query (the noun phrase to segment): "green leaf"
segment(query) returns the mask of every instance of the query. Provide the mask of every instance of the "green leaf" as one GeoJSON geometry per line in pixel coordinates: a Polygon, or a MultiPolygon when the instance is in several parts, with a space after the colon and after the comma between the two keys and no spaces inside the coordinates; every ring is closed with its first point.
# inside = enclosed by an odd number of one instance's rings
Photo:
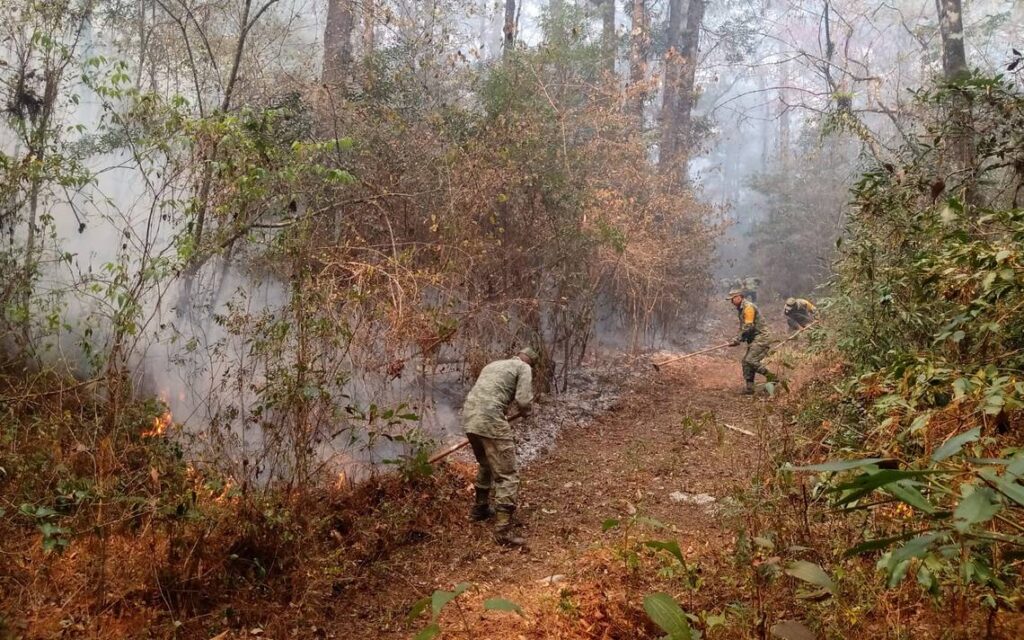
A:
{"type": "Polygon", "coordinates": [[[434,618],[438,616],[443,608],[452,600],[463,593],[471,587],[470,583],[463,582],[457,585],[453,591],[436,590],[431,597],[431,606],[434,618]]]}
{"type": "Polygon", "coordinates": [[[933,452],[932,456],[932,460],[936,462],[942,461],[960,452],[965,444],[976,441],[980,437],[981,431],[979,427],[957,435],[943,443],[940,447],[933,452]]]}
{"type": "Polygon", "coordinates": [[[909,429],[910,433],[914,433],[928,426],[933,413],[929,411],[918,414],[913,421],[909,429]]]}
{"type": "Polygon", "coordinates": [[[1024,486],[999,476],[993,471],[989,469],[979,471],[979,476],[987,482],[994,486],[998,491],[1011,499],[1019,505],[1024,507],[1024,486]]]}
{"type": "Polygon", "coordinates": [[[842,460],[832,461],[820,464],[808,466],[794,467],[793,471],[829,472],[827,471],[842,471],[866,466],[878,463],[884,458],[866,458],[868,459],[850,460],[842,460]]]}
{"type": "Polygon", "coordinates": [[[643,543],[647,547],[657,550],[666,551],[676,558],[682,566],[686,566],[686,562],[677,541],[676,540],[662,541],[651,540],[643,543]]]}
{"type": "Polygon", "coordinates": [[[904,561],[914,558],[921,557],[925,553],[932,543],[940,537],[938,534],[925,534],[914,538],[898,549],[892,552],[890,559],[890,565],[893,566],[904,561]]]}
{"type": "Polygon", "coordinates": [[[832,580],[824,570],[817,564],[802,560],[798,560],[788,564],[784,570],[786,574],[812,584],[823,588],[832,593],[835,593],[835,586],[832,580]]]}
{"type": "Polygon", "coordinates": [[[650,517],[644,516],[640,516],[636,518],[636,523],[644,524],[653,528],[662,529],[668,529],[669,527],[665,524],[658,520],[650,517]]]}
{"type": "Polygon", "coordinates": [[[996,499],[996,493],[988,488],[975,485],[964,484],[961,490],[974,489],[961,500],[954,512],[954,516],[956,520],[955,526],[961,533],[965,533],[971,526],[988,521],[999,512],[1002,506],[996,499]]]}
{"type": "Polygon", "coordinates": [[[414,638],[414,640],[431,640],[441,634],[441,629],[437,623],[432,623],[420,631],[414,638]]]}
{"type": "Polygon", "coordinates": [[[416,602],[411,609],[407,617],[407,620],[411,621],[420,616],[431,603],[431,597],[424,597],[416,602]]]}
{"type": "Polygon", "coordinates": [[[884,549],[899,541],[907,539],[914,535],[913,532],[897,536],[868,540],[852,547],[844,552],[844,557],[849,557],[873,551],[884,549]]]}
{"type": "Polygon", "coordinates": [[[501,611],[505,612],[516,613],[522,616],[523,612],[519,605],[508,600],[500,598],[492,598],[484,601],[484,609],[487,610],[501,611]]]}
{"type": "Polygon", "coordinates": [[[840,506],[853,502],[877,489],[882,488],[889,484],[919,477],[944,472],[936,469],[912,470],[881,469],[876,471],[863,474],[859,476],[854,480],[843,484],[836,487],[835,491],[851,491],[836,502],[840,506]]]}
{"type": "Polygon", "coordinates": [[[617,519],[606,519],[602,524],[602,532],[606,532],[611,529],[616,528],[620,526],[620,521],[617,519]]]}
{"type": "Polygon", "coordinates": [[[919,510],[929,514],[935,513],[936,509],[914,486],[906,482],[898,482],[886,486],[885,491],[886,491],[901,501],[919,510]]]}
{"type": "Polygon", "coordinates": [[[650,618],[659,628],[667,633],[670,640],[692,640],[692,631],[685,613],[671,596],[665,593],[653,593],[644,598],[644,609],[650,618]]]}

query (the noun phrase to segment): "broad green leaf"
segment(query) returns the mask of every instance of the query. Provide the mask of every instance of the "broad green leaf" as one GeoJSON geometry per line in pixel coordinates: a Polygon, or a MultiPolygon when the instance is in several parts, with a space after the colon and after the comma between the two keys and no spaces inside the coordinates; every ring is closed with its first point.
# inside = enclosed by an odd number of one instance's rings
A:
{"type": "Polygon", "coordinates": [[[431,603],[431,597],[424,597],[415,603],[411,609],[407,617],[408,620],[413,620],[421,615],[431,603]]]}
{"type": "Polygon", "coordinates": [[[441,634],[441,629],[437,623],[432,623],[420,631],[414,638],[414,640],[431,640],[441,634]]]}
{"type": "Polygon", "coordinates": [[[449,602],[463,593],[470,588],[471,584],[463,582],[457,585],[453,591],[436,590],[431,597],[431,606],[433,614],[435,618],[439,615],[441,611],[449,602]]]}
{"type": "Polygon", "coordinates": [[[786,574],[812,584],[823,588],[832,593],[835,593],[835,586],[832,580],[824,570],[817,564],[802,560],[797,560],[788,564],[785,569],[786,574]]]}
{"type": "Polygon", "coordinates": [[[886,491],[901,501],[910,505],[917,509],[929,514],[934,513],[936,509],[918,490],[909,483],[905,482],[898,482],[886,486],[885,491],[886,491]]]}
{"type": "Polygon", "coordinates": [[[686,562],[677,541],[676,540],[662,541],[651,540],[643,543],[646,546],[652,549],[666,551],[676,558],[682,566],[686,566],[686,562]]]}
{"type": "Polygon", "coordinates": [[[636,518],[636,523],[644,524],[653,528],[662,529],[668,529],[668,526],[657,519],[645,516],[640,516],[636,518]]]}
{"type": "Polygon", "coordinates": [[[671,596],[665,593],[655,593],[644,597],[644,609],[652,621],[661,629],[667,633],[670,640],[692,640],[692,631],[685,613],[671,596]]]}
{"type": "Polygon", "coordinates": [[[949,439],[933,452],[932,456],[932,460],[936,462],[940,462],[960,452],[967,443],[974,442],[980,437],[981,431],[980,427],[957,435],[949,439]]]}
{"type": "Polygon", "coordinates": [[[912,422],[909,431],[911,433],[915,433],[928,425],[932,416],[932,412],[924,412],[916,416],[912,422]]]}
{"type": "Polygon", "coordinates": [[[942,470],[933,469],[919,470],[907,470],[884,469],[866,473],[853,480],[836,487],[836,491],[850,491],[835,503],[840,506],[853,502],[877,489],[882,488],[892,483],[938,473],[942,473],[942,470]]]}
{"type": "Polygon", "coordinates": [[[969,391],[971,387],[971,383],[969,379],[961,377],[956,379],[952,384],[955,398],[960,399],[964,397],[969,391]]]}
{"type": "Polygon", "coordinates": [[[988,488],[974,485],[964,485],[962,489],[967,487],[973,486],[973,490],[961,500],[954,512],[956,528],[964,534],[971,526],[989,521],[1003,506],[997,501],[995,492],[988,488]]]}
{"type": "Polygon", "coordinates": [[[611,529],[616,528],[620,525],[620,521],[617,519],[606,519],[602,524],[602,531],[606,532],[611,529]]]}
{"type": "Polygon", "coordinates": [[[484,601],[484,610],[490,610],[508,612],[513,612],[523,616],[523,611],[519,605],[508,600],[500,598],[492,598],[484,601]]]}
{"type": "Polygon", "coordinates": [[[899,541],[907,539],[913,536],[913,532],[897,536],[868,540],[853,547],[844,552],[844,556],[849,557],[869,552],[884,549],[899,541]]]}
{"type": "Polygon", "coordinates": [[[940,537],[938,534],[925,534],[914,538],[909,541],[903,546],[893,551],[890,558],[890,565],[894,566],[899,563],[914,558],[921,557],[931,545],[935,541],[940,537]]]}
{"type": "Polygon", "coordinates": [[[987,482],[994,486],[998,491],[1011,499],[1019,505],[1024,507],[1024,486],[999,476],[993,471],[989,469],[984,469],[979,472],[979,476],[987,482]]]}
{"type": "Polygon", "coordinates": [[[850,460],[837,460],[815,465],[796,467],[792,468],[795,471],[825,472],[834,471],[842,471],[866,466],[878,463],[884,458],[866,458],[868,459],[850,460]]]}

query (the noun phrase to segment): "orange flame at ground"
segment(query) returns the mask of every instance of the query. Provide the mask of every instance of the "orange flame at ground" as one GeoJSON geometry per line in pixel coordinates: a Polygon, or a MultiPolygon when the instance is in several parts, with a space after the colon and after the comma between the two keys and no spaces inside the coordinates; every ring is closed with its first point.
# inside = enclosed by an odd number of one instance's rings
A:
{"type": "Polygon", "coordinates": [[[154,417],[150,428],[143,431],[141,435],[144,437],[158,437],[164,435],[167,429],[172,423],[172,415],[170,410],[165,410],[161,415],[154,417]]]}

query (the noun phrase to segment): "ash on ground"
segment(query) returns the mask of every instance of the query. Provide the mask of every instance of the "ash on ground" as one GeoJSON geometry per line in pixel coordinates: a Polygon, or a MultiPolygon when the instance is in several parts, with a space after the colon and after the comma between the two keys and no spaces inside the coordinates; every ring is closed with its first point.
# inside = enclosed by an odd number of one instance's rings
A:
{"type": "MultiPolygon", "coordinates": [[[[540,396],[535,403],[530,417],[514,424],[518,465],[524,465],[544,455],[554,447],[558,436],[563,428],[587,425],[598,416],[614,408],[624,393],[638,383],[651,372],[648,357],[636,358],[624,355],[618,355],[586,365],[572,374],[566,391],[556,394],[540,396]]],[[[472,453],[465,451],[459,453],[461,459],[472,460],[472,453]]]]}

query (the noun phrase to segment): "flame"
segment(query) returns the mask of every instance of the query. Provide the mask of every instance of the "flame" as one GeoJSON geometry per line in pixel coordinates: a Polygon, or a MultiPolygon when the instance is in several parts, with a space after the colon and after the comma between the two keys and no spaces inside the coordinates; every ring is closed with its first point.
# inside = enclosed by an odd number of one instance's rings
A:
{"type": "Polygon", "coordinates": [[[171,411],[169,409],[164,411],[161,415],[154,417],[150,428],[143,431],[141,435],[144,437],[158,437],[164,435],[171,424],[173,420],[171,411]]]}

